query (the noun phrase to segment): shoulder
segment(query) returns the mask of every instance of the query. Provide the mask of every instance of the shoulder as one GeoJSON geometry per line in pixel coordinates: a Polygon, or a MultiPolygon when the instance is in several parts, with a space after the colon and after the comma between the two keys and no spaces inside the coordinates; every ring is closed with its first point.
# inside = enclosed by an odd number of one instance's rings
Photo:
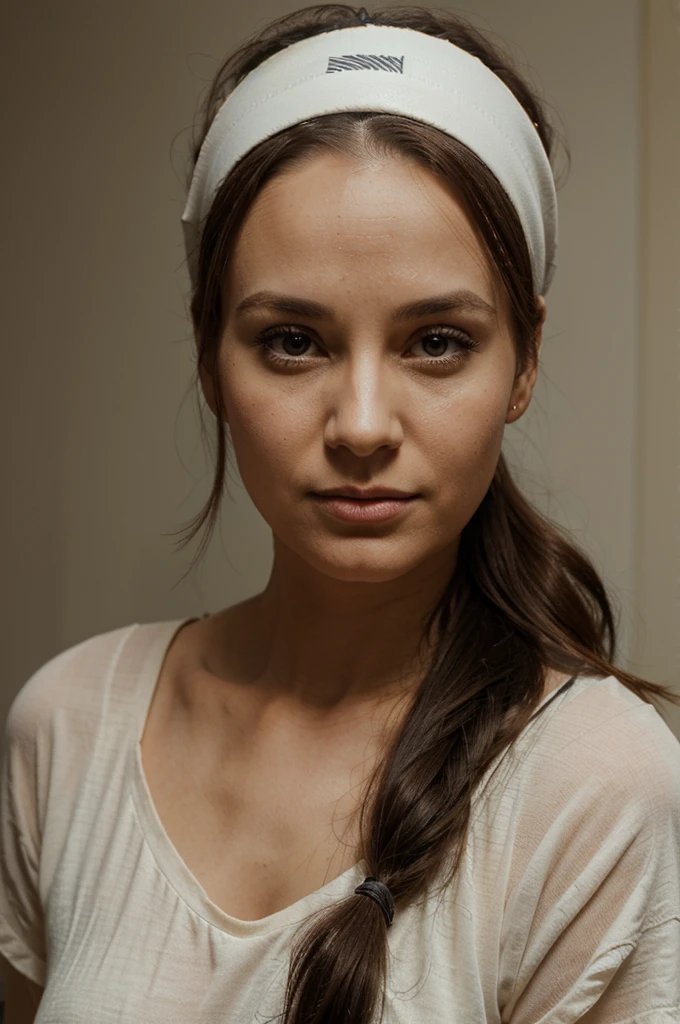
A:
{"type": "Polygon", "coordinates": [[[571,828],[582,834],[592,833],[598,842],[617,835],[622,843],[636,839],[642,843],[663,836],[680,845],[680,743],[657,710],[623,685],[615,676],[583,678],[551,706],[521,738],[517,753],[517,772],[511,784],[514,809],[526,823],[536,845],[550,833],[562,842],[571,828]]]}
{"type": "Polygon", "coordinates": [[[29,746],[51,726],[57,711],[71,707],[82,710],[86,708],[94,680],[103,678],[109,667],[113,664],[120,649],[137,624],[132,624],[89,637],[61,651],[38,667],[24,682],[10,704],[5,727],[5,738],[8,745],[29,746]]]}
{"type": "Polygon", "coordinates": [[[561,767],[564,772],[576,781],[584,777],[594,777],[611,789],[639,793],[665,785],[676,791],[680,783],[680,743],[655,707],[630,690],[613,675],[605,678],[589,677],[583,678],[563,703],[556,703],[552,714],[547,714],[544,729],[536,745],[538,755],[561,767]]]}
{"type": "Polygon", "coordinates": [[[178,629],[192,618],[129,624],[93,635],[61,651],[37,668],[25,681],[11,702],[5,724],[4,742],[9,749],[23,748],[27,752],[40,738],[43,760],[47,759],[50,748],[49,743],[57,737],[61,740],[62,754],[76,738],[91,738],[103,715],[113,715],[123,721],[134,706],[141,676],[155,670],[161,662],[166,649],[178,629]]]}

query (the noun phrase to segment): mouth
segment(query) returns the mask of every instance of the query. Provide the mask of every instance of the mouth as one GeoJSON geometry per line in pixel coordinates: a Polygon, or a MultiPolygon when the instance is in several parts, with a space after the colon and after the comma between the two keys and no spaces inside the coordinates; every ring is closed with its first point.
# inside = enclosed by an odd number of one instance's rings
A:
{"type": "Polygon", "coordinates": [[[322,497],[341,498],[351,500],[393,500],[408,499],[420,496],[419,492],[408,492],[402,489],[377,486],[362,488],[351,486],[342,487],[336,492],[329,489],[319,492],[309,492],[315,496],[322,497]]]}
{"type": "Polygon", "coordinates": [[[322,499],[337,500],[342,501],[362,503],[388,502],[397,501],[409,501],[414,499],[418,495],[382,495],[374,497],[360,497],[352,495],[336,493],[334,494],[311,492],[313,496],[322,499]]]}
{"type": "Polygon", "coordinates": [[[404,512],[420,496],[416,495],[397,497],[359,498],[342,495],[317,494],[312,491],[311,495],[323,510],[337,518],[349,521],[370,523],[387,520],[404,512]]]}

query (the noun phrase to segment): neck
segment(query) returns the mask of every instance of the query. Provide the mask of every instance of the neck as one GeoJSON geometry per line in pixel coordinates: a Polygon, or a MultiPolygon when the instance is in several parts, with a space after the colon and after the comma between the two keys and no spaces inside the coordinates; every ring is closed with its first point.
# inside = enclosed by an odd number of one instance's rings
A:
{"type": "Polygon", "coordinates": [[[345,704],[361,703],[410,688],[420,678],[430,647],[418,650],[425,618],[436,604],[455,566],[455,553],[448,558],[440,552],[434,562],[380,583],[339,580],[310,568],[287,549],[278,547],[268,587],[246,603],[251,657],[248,673],[251,679],[278,696],[322,714],[345,704]]]}

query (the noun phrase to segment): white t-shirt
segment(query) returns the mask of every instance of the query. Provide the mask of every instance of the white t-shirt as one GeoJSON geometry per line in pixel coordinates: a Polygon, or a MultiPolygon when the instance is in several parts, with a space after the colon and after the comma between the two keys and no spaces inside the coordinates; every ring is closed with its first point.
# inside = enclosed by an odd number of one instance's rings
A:
{"type": "MultiPolygon", "coordinates": [[[[500,754],[475,792],[469,837],[459,873],[449,887],[397,912],[388,934],[390,953],[385,1024],[625,1024],[678,1024],[680,1020],[680,745],[662,717],[614,678],[580,676],[543,699],[544,710],[528,724],[513,747],[500,754]]],[[[311,910],[350,894],[368,873],[360,862],[311,895],[264,919],[242,922],[213,904],[171,843],[157,815],[142,770],[138,744],[166,649],[186,619],[126,626],[90,638],[51,658],[26,681],[13,701],[7,720],[0,798],[0,950],[18,970],[45,988],[35,1024],[252,1024],[280,1014],[293,932],[311,910]]]]}

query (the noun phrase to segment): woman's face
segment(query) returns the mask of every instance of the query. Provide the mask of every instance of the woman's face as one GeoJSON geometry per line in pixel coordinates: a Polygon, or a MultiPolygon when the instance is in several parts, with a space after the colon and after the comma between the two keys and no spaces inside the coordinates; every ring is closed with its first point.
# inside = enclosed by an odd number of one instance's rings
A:
{"type": "MultiPolygon", "coordinates": [[[[506,421],[520,415],[530,400],[536,369],[516,379],[516,356],[503,299],[496,294],[482,252],[462,206],[431,173],[400,157],[362,163],[339,155],[316,155],[267,184],[244,221],[223,285],[224,328],[218,355],[218,381],[241,478],[252,500],[274,533],[275,549],[282,544],[308,566],[339,580],[380,582],[441,565],[448,554],[455,560],[460,533],[480,504],[495,473],[506,421]],[[396,487],[419,495],[394,519],[372,524],[336,520],[309,493],[343,485],[396,487]]],[[[216,412],[210,378],[200,371],[207,401],[216,412]]]]}

